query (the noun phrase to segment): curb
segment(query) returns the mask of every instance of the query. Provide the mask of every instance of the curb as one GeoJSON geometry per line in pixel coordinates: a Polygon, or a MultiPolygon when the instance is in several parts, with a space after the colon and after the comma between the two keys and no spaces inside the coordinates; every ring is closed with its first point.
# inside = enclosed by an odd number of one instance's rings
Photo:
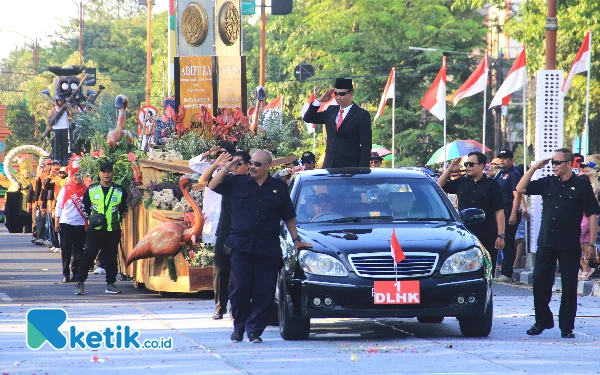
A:
{"type": "MultiPolygon", "coordinates": [[[[600,296],[600,284],[596,284],[594,280],[588,280],[584,281],[578,281],[577,294],[585,296],[600,296]]],[[[532,286],[533,284],[533,271],[528,269],[515,269],[513,272],[513,279],[514,279],[522,284],[532,286]]],[[[561,276],[555,276],[555,282],[553,287],[553,291],[561,291],[562,289],[561,276]]]]}

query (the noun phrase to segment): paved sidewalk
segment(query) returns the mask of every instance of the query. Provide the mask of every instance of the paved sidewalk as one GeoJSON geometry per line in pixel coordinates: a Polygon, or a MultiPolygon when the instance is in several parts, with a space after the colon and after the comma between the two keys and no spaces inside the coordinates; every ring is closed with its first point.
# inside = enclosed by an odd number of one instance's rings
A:
{"type": "MultiPolygon", "coordinates": [[[[585,296],[600,296],[600,279],[593,279],[585,281],[578,281],[578,294],[585,296]]],[[[519,283],[532,286],[533,284],[533,270],[527,269],[515,269],[513,272],[513,278],[519,283]]],[[[562,291],[562,286],[561,279],[560,275],[555,276],[554,291],[562,291]]]]}

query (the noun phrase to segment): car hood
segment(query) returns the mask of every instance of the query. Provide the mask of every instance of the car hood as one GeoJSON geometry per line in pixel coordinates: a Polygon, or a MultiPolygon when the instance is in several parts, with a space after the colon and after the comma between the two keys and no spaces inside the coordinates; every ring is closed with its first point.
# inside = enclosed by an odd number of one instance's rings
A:
{"type": "Polygon", "coordinates": [[[476,237],[466,230],[462,224],[439,222],[417,223],[378,223],[371,225],[349,224],[303,224],[298,227],[298,231],[304,240],[312,242],[315,250],[334,254],[340,252],[346,254],[390,251],[390,243],[393,229],[404,252],[435,252],[443,255],[466,249],[478,244],[476,237]]]}

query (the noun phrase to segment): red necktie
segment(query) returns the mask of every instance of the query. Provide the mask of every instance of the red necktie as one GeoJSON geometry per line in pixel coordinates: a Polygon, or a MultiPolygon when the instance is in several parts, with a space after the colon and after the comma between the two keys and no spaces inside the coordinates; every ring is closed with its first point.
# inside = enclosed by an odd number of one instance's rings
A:
{"type": "Polygon", "coordinates": [[[344,109],[340,109],[339,118],[338,118],[336,130],[339,130],[339,128],[341,125],[343,121],[343,115],[344,109]]]}

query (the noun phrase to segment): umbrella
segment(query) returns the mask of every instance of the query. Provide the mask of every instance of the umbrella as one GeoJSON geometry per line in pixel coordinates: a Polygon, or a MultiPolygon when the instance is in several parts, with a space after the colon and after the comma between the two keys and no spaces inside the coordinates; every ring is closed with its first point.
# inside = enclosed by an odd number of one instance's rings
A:
{"type": "Polygon", "coordinates": [[[392,154],[392,151],[389,150],[380,145],[376,144],[374,144],[372,145],[371,156],[374,152],[375,153],[381,157],[383,157],[392,154]]]}
{"type": "MultiPolygon", "coordinates": [[[[463,156],[467,155],[471,152],[478,151],[482,151],[482,144],[473,140],[457,140],[447,144],[447,156],[446,160],[451,160],[463,156]]],[[[434,153],[426,164],[427,165],[444,162],[444,148],[443,146],[434,153]]],[[[486,147],[486,152],[492,151],[486,147]]]]}

